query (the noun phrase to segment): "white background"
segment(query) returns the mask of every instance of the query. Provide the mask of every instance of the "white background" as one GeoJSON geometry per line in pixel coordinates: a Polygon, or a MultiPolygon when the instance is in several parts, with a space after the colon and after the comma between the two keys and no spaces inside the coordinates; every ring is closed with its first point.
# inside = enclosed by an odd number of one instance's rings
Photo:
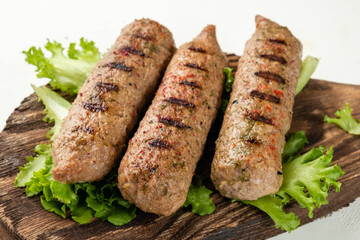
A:
{"type": "MultiPolygon", "coordinates": [[[[225,52],[242,53],[245,41],[249,38],[254,31],[254,18],[256,14],[261,14],[287,27],[302,41],[304,57],[309,54],[321,59],[319,66],[315,73],[314,78],[344,83],[360,84],[360,1],[317,1],[313,0],[291,1],[190,1],[186,0],[178,1],[114,1],[36,1],[5,1],[1,4],[0,13],[0,131],[5,125],[5,121],[22,99],[32,93],[31,84],[41,85],[47,83],[46,79],[41,80],[37,79],[34,72],[35,68],[24,61],[25,57],[21,52],[32,46],[45,46],[46,39],[55,40],[62,43],[77,42],[81,36],[94,41],[103,53],[114,41],[123,26],[131,22],[136,18],[148,17],[158,21],[169,28],[172,32],[177,46],[195,37],[206,24],[215,24],[217,28],[218,41],[225,52]]],[[[290,234],[284,233],[275,239],[360,239],[360,200],[358,199],[354,204],[332,215],[301,227],[290,234]]],[[[351,106],[356,108],[360,106],[351,106]]]]}

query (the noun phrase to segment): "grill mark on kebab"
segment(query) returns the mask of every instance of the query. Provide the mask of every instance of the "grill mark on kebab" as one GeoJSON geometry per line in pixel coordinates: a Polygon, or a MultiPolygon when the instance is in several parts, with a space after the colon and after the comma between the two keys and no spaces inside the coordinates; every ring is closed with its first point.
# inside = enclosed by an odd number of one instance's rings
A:
{"type": "Polygon", "coordinates": [[[256,91],[258,90],[253,90],[252,92],[251,90],[250,96],[256,98],[263,99],[261,100],[266,100],[270,102],[277,103],[277,104],[280,103],[280,99],[279,97],[268,94],[262,92],[256,91]]]}
{"type": "Polygon", "coordinates": [[[192,86],[190,87],[195,88],[200,88],[200,87],[197,82],[194,82],[190,81],[190,82],[186,80],[185,80],[181,82],[180,81],[180,85],[192,86]]]}
{"type": "Polygon", "coordinates": [[[285,84],[285,82],[284,78],[279,75],[278,74],[267,71],[258,71],[260,72],[255,72],[254,75],[262,78],[268,81],[268,80],[275,81],[282,84],[285,84]]]}
{"type": "Polygon", "coordinates": [[[76,132],[80,130],[83,132],[85,132],[89,134],[93,134],[94,133],[94,129],[90,126],[91,127],[84,127],[77,125],[79,126],[75,126],[73,130],[72,128],[72,132],[76,132]]]}
{"type": "Polygon", "coordinates": [[[169,126],[173,126],[181,129],[187,128],[191,129],[193,128],[180,122],[169,117],[163,117],[159,116],[158,119],[159,122],[169,126]]]}
{"type": "Polygon", "coordinates": [[[260,54],[260,57],[265,58],[271,61],[275,61],[281,63],[282,65],[286,65],[287,63],[287,61],[282,57],[277,56],[272,54],[260,54]]]}
{"type": "Polygon", "coordinates": [[[148,41],[152,41],[152,37],[143,35],[144,34],[139,33],[136,33],[132,34],[133,37],[143,39],[148,41]]]}
{"type": "Polygon", "coordinates": [[[188,48],[189,50],[201,53],[205,53],[206,54],[207,53],[206,50],[203,49],[199,47],[195,47],[193,46],[188,48]]]}
{"type": "Polygon", "coordinates": [[[155,139],[148,141],[148,143],[151,147],[158,148],[169,149],[173,149],[173,147],[171,146],[169,142],[161,140],[162,139],[155,139]]]}
{"type": "Polygon", "coordinates": [[[254,138],[248,138],[250,139],[246,139],[246,142],[257,145],[260,145],[262,143],[260,141],[254,138]]]}
{"type": "Polygon", "coordinates": [[[196,64],[192,63],[187,63],[183,65],[190,68],[192,68],[207,72],[208,70],[204,68],[203,68],[200,66],[196,64]]]}
{"type": "Polygon", "coordinates": [[[267,41],[273,42],[271,43],[276,43],[281,44],[287,46],[287,44],[284,40],[276,39],[270,39],[267,41]]]}
{"type": "Polygon", "coordinates": [[[165,99],[163,101],[173,104],[175,104],[187,107],[188,108],[195,108],[195,104],[187,101],[187,100],[175,98],[173,97],[169,97],[171,98],[165,99]]]}
{"type": "Polygon", "coordinates": [[[102,103],[96,103],[86,102],[82,102],[82,104],[83,108],[89,111],[94,112],[103,112],[108,110],[108,106],[106,104],[102,103]]]}
{"type": "Polygon", "coordinates": [[[118,85],[108,82],[97,82],[95,86],[95,88],[101,92],[105,92],[106,93],[112,91],[118,91],[119,89],[118,85]]]}
{"type": "Polygon", "coordinates": [[[145,57],[145,53],[141,50],[130,46],[125,46],[121,48],[116,52],[116,54],[120,54],[129,55],[129,54],[136,55],[143,57],[145,57]]]}
{"type": "Polygon", "coordinates": [[[124,63],[118,62],[119,63],[115,62],[110,62],[112,63],[108,63],[104,65],[105,67],[116,68],[114,69],[119,69],[126,72],[130,72],[132,71],[132,67],[126,66],[124,63]]]}
{"type": "Polygon", "coordinates": [[[246,116],[252,120],[260,122],[271,125],[274,125],[273,121],[272,120],[272,119],[266,117],[260,114],[256,113],[249,113],[251,114],[246,114],[248,115],[246,116]]]}

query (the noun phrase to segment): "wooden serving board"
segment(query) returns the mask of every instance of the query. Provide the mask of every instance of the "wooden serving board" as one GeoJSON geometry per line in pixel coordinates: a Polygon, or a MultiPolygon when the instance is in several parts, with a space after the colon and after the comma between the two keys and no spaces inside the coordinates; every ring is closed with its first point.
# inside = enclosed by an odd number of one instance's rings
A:
{"type": "MultiPolygon", "coordinates": [[[[24,188],[14,188],[14,181],[18,172],[18,168],[26,163],[25,156],[34,155],[34,146],[40,143],[49,142],[45,135],[51,126],[42,120],[44,106],[37,99],[37,95],[33,94],[23,100],[21,104],[10,116],[3,131],[0,135],[0,239],[173,239],[265,239],[282,233],[281,229],[275,229],[273,221],[264,213],[253,207],[231,202],[230,200],[222,197],[214,188],[209,178],[209,167],[213,156],[214,144],[220,125],[218,121],[211,130],[203,158],[200,162],[200,171],[205,177],[205,185],[216,192],[212,196],[217,209],[213,214],[201,217],[192,213],[187,209],[181,209],[171,216],[167,217],[160,217],[137,210],[137,217],[127,225],[118,227],[98,220],[86,225],[81,225],[69,219],[64,219],[57,215],[46,211],[41,206],[39,196],[27,198],[24,188]]],[[[348,134],[334,125],[325,124],[323,120],[325,114],[332,116],[336,110],[343,107],[347,101],[354,109],[353,114],[356,119],[360,119],[360,86],[341,84],[318,80],[310,80],[309,84],[296,98],[291,131],[305,130],[310,143],[307,148],[316,147],[321,144],[329,147],[334,145],[334,161],[347,173],[339,179],[343,184],[341,188],[341,193],[336,193],[332,187],[328,195],[329,204],[315,210],[313,219],[308,219],[306,209],[301,209],[298,204],[291,203],[286,210],[292,211],[300,217],[302,225],[346,206],[360,196],[360,136],[355,136],[348,134]]],[[[229,53],[231,67],[236,67],[238,57],[229,53]]]]}

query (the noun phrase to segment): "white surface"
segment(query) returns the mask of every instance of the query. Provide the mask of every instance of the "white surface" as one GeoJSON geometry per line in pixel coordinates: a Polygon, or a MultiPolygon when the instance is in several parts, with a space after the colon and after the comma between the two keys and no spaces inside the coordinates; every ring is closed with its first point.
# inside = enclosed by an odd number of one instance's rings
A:
{"type": "MultiPolygon", "coordinates": [[[[216,24],[218,40],[224,51],[241,54],[246,41],[254,31],[254,18],[255,14],[261,14],[289,28],[302,42],[304,47],[304,56],[309,54],[321,58],[321,62],[313,77],[328,80],[345,83],[360,84],[359,70],[360,66],[360,1],[354,1],[264,1],[186,1],[87,1],[36,1],[7,1],[0,7],[0,111],[0,129],[4,128],[6,120],[11,113],[20,103],[22,99],[32,93],[31,84],[41,85],[46,83],[47,79],[37,80],[34,71],[34,67],[29,65],[24,61],[25,57],[21,52],[32,46],[43,47],[47,38],[63,43],[77,42],[81,36],[94,41],[103,53],[114,41],[123,26],[137,18],[147,17],[158,21],[168,27],[173,33],[177,46],[191,39],[198,34],[206,24],[216,24]]],[[[285,233],[273,239],[360,239],[360,199],[349,207],[330,216],[301,227],[290,234],[285,233]]],[[[360,106],[351,106],[355,108],[360,106]]]]}

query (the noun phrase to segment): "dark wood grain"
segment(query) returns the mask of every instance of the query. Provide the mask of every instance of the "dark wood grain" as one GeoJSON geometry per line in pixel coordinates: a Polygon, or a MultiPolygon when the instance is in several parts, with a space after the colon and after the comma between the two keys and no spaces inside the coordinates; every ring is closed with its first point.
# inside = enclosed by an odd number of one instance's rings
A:
{"type": "MultiPolygon", "coordinates": [[[[0,136],[0,239],[133,239],[265,239],[283,232],[275,227],[271,219],[265,214],[253,207],[231,202],[215,192],[212,196],[217,208],[213,214],[203,217],[193,214],[187,209],[181,209],[171,216],[167,217],[161,217],[137,211],[137,218],[125,226],[118,227],[98,220],[86,225],[80,225],[69,219],[64,219],[43,209],[38,196],[27,198],[23,188],[14,188],[14,181],[19,167],[26,163],[25,156],[34,155],[34,146],[40,143],[47,142],[46,133],[49,129],[50,125],[42,121],[44,116],[42,112],[44,108],[42,103],[37,102],[37,97],[33,94],[23,100],[21,104],[12,114],[7,121],[6,126],[0,136]]],[[[347,101],[354,110],[353,114],[358,120],[360,116],[360,86],[340,84],[317,80],[311,80],[304,90],[296,97],[296,101],[291,131],[305,130],[311,144],[307,148],[321,145],[334,146],[334,161],[347,173],[339,179],[343,183],[340,194],[336,193],[332,187],[329,193],[329,203],[314,211],[314,219],[308,219],[306,210],[301,208],[296,204],[290,204],[286,209],[295,212],[300,218],[302,225],[346,206],[360,196],[360,137],[349,135],[334,125],[324,124],[323,119],[325,114],[332,116],[337,109],[342,108],[347,101]]],[[[210,189],[215,190],[209,179],[209,167],[213,155],[214,143],[221,123],[217,121],[211,131],[204,154],[197,171],[206,176],[205,183],[210,189]]],[[[229,55],[230,63],[234,68],[239,58],[234,55],[229,55]]]]}

